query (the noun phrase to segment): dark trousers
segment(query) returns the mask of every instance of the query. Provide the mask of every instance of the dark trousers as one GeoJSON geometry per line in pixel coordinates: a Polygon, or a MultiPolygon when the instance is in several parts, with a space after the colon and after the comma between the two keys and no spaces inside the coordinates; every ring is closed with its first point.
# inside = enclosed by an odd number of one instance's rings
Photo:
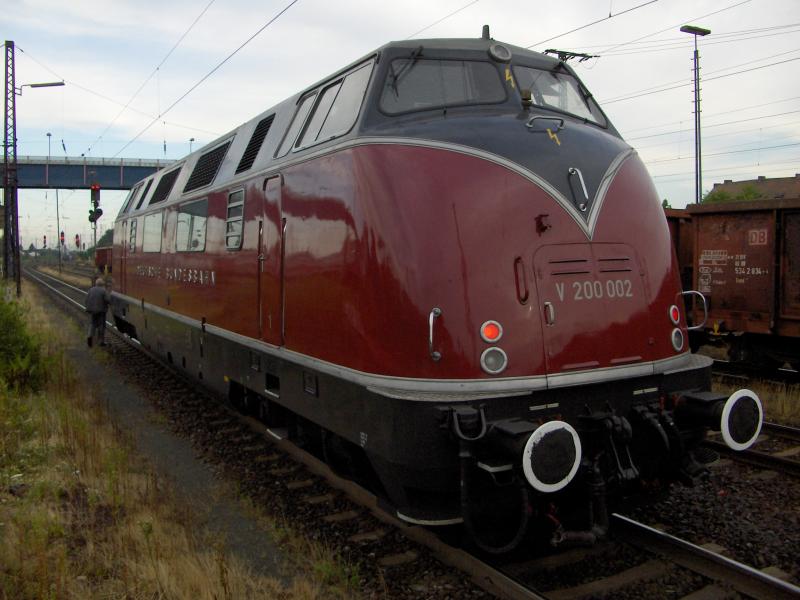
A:
{"type": "Polygon", "coordinates": [[[91,340],[95,339],[95,333],[100,343],[104,343],[105,327],[105,320],[106,312],[95,312],[90,314],[90,321],[88,333],[88,338],[91,340]]]}

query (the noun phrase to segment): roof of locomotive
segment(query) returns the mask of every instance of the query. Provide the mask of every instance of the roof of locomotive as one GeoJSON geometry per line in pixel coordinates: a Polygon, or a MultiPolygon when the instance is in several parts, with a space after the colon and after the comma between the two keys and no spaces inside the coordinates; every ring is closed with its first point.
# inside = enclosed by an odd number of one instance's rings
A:
{"type": "Polygon", "coordinates": [[[511,62],[515,62],[522,57],[527,65],[548,69],[552,69],[559,65],[562,61],[554,57],[490,38],[434,38],[430,39],[415,39],[389,42],[376,51],[380,53],[390,49],[407,49],[411,51],[423,47],[423,57],[425,51],[446,52],[488,52],[492,46],[501,45],[508,49],[512,53],[511,62]]]}
{"type": "MultiPolygon", "coordinates": [[[[254,170],[263,169],[273,163],[284,162],[273,155],[294,115],[296,103],[310,91],[322,86],[375,56],[380,57],[387,55],[392,59],[399,58],[423,48],[421,56],[432,55],[443,58],[467,54],[476,58],[481,55],[492,61],[489,49],[500,44],[511,52],[510,62],[542,69],[553,69],[561,65],[571,72],[569,66],[554,57],[492,39],[493,38],[439,38],[392,41],[350,63],[272,106],[238,126],[137,183],[116,218],[151,209],[151,201],[138,209],[139,199],[130,197],[140,184],[151,178],[154,183],[166,174],[181,169],[166,200],[158,202],[159,207],[196,198],[197,194],[180,192],[200,159],[206,154],[225,143],[230,142],[227,154],[219,167],[216,179],[220,181],[236,179],[235,171],[239,159],[258,124],[266,118],[275,116],[272,125],[281,135],[267,136],[252,166],[254,170]],[[137,199],[137,206],[132,202],[127,201],[137,199]]],[[[155,189],[149,189],[144,192],[153,195],[155,189]]],[[[206,189],[197,190],[201,195],[206,189]]]]}

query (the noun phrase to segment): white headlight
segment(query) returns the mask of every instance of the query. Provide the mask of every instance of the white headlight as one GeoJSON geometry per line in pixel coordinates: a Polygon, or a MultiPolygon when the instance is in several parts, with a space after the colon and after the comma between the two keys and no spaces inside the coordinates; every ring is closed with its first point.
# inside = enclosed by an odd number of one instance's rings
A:
{"type": "Polygon", "coordinates": [[[484,371],[491,375],[495,375],[501,373],[506,367],[508,361],[506,353],[499,347],[492,347],[486,349],[481,355],[480,362],[484,371]]]}

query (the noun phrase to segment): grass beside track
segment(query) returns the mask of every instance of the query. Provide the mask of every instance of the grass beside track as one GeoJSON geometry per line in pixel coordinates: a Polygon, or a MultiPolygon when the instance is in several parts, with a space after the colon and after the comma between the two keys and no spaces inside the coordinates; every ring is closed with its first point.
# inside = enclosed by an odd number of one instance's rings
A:
{"type": "MultiPolygon", "coordinates": [[[[764,420],[791,426],[800,427],[800,385],[789,385],[763,380],[750,380],[745,387],[756,393],[762,402],[764,410],[764,420]]],[[[714,390],[722,393],[731,394],[744,386],[740,384],[730,383],[721,377],[714,381],[714,390]]]]}
{"type": "Polygon", "coordinates": [[[252,573],[240,560],[225,551],[221,542],[203,530],[191,512],[133,450],[125,435],[110,422],[104,406],[92,395],[91,387],[77,380],[64,349],[67,336],[76,334],[45,307],[51,303],[29,284],[24,288],[26,330],[38,343],[49,374],[39,389],[27,389],[0,381],[0,600],[49,598],[204,599],[274,598],[291,600],[298,599],[352,597],[352,582],[336,574],[346,572],[324,548],[310,546],[281,528],[276,529],[298,572],[282,581],[252,573]]]}

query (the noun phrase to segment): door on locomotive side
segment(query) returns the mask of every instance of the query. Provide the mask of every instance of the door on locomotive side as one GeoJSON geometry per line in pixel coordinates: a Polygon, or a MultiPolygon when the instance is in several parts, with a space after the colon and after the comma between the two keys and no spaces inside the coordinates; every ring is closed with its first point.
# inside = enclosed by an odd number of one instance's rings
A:
{"type": "Polygon", "coordinates": [[[121,238],[119,243],[120,257],[120,265],[118,277],[118,290],[123,293],[127,293],[127,267],[129,248],[129,230],[131,219],[128,219],[122,222],[121,233],[121,238]]]}
{"type": "Polygon", "coordinates": [[[639,265],[632,248],[624,244],[587,244],[552,244],[541,248],[534,255],[535,278],[539,297],[544,347],[548,374],[629,365],[652,360],[651,330],[647,299],[639,265]]]}
{"type": "Polygon", "coordinates": [[[263,188],[263,196],[258,227],[258,239],[257,270],[258,274],[257,297],[259,328],[259,336],[263,341],[278,346],[283,345],[284,341],[283,321],[284,317],[283,285],[284,263],[284,246],[283,242],[286,221],[282,214],[281,199],[283,180],[281,174],[264,179],[263,188]]]}

